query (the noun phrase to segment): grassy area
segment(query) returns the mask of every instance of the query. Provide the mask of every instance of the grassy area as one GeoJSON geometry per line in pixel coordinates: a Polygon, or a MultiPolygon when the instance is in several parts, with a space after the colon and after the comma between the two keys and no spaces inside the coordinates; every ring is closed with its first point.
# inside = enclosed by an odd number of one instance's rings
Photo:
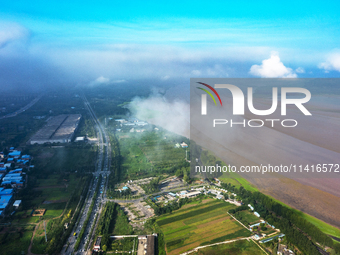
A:
{"type": "Polygon", "coordinates": [[[245,220],[251,224],[252,224],[256,223],[260,221],[261,220],[252,213],[246,210],[242,211],[237,212],[237,214],[238,214],[245,220]]]}
{"type": "MultiPolygon", "coordinates": [[[[134,247],[135,251],[138,245],[138,238],[123,238],[125,239],[120,239],[112,241],[110,250],[114,251],[118,250],[119,251],[131,251],[134,247]]],[[[127,252],[126,254],[128,254],[127,252]]]]}
{"type": "Polygon", "coordinates": [[[57,176],[55,173],[73,172],[90,172],[94,171],[97,152],[97,147],[89,145],[70,144],[64,147],[59,147],[39,146],[37,145],[30,147],[29,153],[35,158],[35,162],[34,162],[36,170],[41,172],[41,177],[38,183],[39,186],[57,185],[61,179],[62,175],[58,174],[57,176]],[[44,178],[47,173],[49,177],[44,178]]]}
{"type": "Polygon", "coordinates": [[[33,232],[34,225],[29,227],[27,227],[21,232],[12,233],[6,234],[1,234],[0,236],[1,242],[0,240],[1,248],[1,254],[6,255],[20,255],[23,251],[26,255],[28,249],[33,232]],[[15,245],[12,244],[15,243],[15,245]]]}
{"type": "Polygon", "coordinates": [[[319,228],[320,230],[329,235],[335,236],[340,238],[340,229],[339,229],[328,224],[314,217],[307,214],[303,213],[299,211],[299,212],[303,218],[307,220],[319,228]]]}
{"type": "Polygon", "coordinates": [[[245,240],[242,240],[231,243],[214,246],[209,247],[202,249],[201,249],[194,253],[192,254],[203,255],[218,255],[222,254],[235,255],[261,255],[265,254],[254,242],[245,240]]]}
{"type": "Polygon", "coordinates": [[[163,130],[153,130],[150,125],[144,129],[147,131],[140,133],[132,133],[128,132],[120,133],[118,135],[122,159],[121,175],[121,179],[135,179],[144,176],[154,175],[158,173],[163,173],[168,171],[173,172],[179,167],[179,168],[185,165],[185,159],[186,153],[184,148],[175,148],[176,143],[180,143],[183,139],[182,137],[163,130]]]}
{"type": "Polygon", "coordinates": [[[194,206],[186,206],[173,213],[161,216],[156,222],[163,232],[168,254],[177,254],[194,248],[195,247],[213,242],[218,242],[243,236],[249,236],[251,233],[230,217],[227,213],[228,210],[236,207],[236,206],[220,201],[208,199],[199,204],[195,204],[194,206]]]}

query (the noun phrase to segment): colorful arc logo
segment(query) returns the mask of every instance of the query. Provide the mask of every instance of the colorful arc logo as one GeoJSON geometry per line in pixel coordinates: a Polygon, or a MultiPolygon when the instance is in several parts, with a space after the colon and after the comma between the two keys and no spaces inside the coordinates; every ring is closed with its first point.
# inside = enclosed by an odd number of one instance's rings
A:
{"type": "MultiPolygon", "coordinates": [[[[214,93],[217,97],[218,98],[221,105],[222,107],[222,102],[220,97],[219,95],[213,87],[207,84],[200,82],[196,82],[198,83],[205,86],[210,89],[210,90],[214,92],[214,93]]],[[[198,87],[197,88],[202,90],[206,92],[213,100],[215,104],[216,105],[217,105],[216,101],[214,97],[211,92],[206,89],[198,87]]]]}

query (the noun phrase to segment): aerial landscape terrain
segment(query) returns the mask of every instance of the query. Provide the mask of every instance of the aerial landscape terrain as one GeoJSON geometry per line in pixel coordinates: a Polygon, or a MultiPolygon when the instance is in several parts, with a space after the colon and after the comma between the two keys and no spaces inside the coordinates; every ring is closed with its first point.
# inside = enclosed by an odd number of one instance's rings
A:
{"type": "Polygon", "coordinates": [[[1,1],[0,13],[0,255],[74,255],[79,254],[188,255],[340,255],[340,97],[339,4],[336,0],[325,3],[288,1],[284,3],[243,1],[235,2],[179,2],[133,1],[128,3],[113,1],[21,1],[16,3],[1,1]],[[267,172],[267,168],[286,167],[290,170],[267,172]],[[283,125],[295,121],[295,126],[283,125]]]}

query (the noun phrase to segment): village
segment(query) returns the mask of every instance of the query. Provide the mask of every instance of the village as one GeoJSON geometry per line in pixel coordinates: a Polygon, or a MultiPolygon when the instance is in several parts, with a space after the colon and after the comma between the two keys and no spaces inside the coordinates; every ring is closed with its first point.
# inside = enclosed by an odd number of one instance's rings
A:
{"type": "Polygon", "coordinates": [[[5,150],[4,152],[0,152],[0,177],[1,181],[0,188],[0,214],[3,218],[9,212],[12,216],[15,212],[15,209],[19,207],[22,201],[18,200],[14,201],[15,194],[17,190],[24,188],[27,183],[28,179],[28,171],[35,166],[30,165],[31,159],[32,159],[30,155],[22,155],[22,152],[20,150],[16,150],[14,147],[10,147],[9,150],[5,150]],[[13,210],[10,208],[13,207],[13,210]]]}

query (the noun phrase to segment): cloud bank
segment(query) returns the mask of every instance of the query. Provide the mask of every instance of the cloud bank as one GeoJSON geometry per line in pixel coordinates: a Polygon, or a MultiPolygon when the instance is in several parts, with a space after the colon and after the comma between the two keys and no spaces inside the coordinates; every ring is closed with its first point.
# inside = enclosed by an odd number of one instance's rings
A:
{"type": "Polygon", "coordinates": [[[129,105],[129,109],[133,115],[142,120],[148,121],[148,122],[162,127],[170,131],[184,136],[189,137],[189,128],[190,108],[189,104],[183,101],[176,100],[170,101],[165,98],[158,95],[153,95],[149,97],[144,99],[139,97],[134,98],[129,105]]]}

